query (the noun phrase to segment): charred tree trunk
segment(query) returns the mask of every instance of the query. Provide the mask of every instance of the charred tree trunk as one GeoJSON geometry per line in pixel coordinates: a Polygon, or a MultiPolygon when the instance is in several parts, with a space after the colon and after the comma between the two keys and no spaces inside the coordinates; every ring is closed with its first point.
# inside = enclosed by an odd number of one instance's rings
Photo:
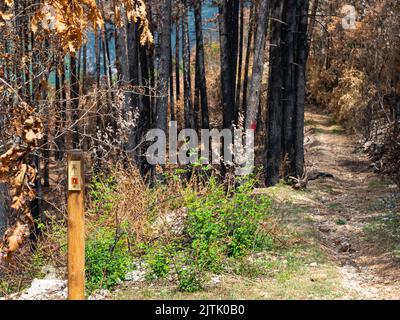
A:
{"type": "Polygon", "coordinates": [[[77,73],[77,60],[75,56],[71,55],[70,60],[70,96],[72,112],[72,124],[73,122],[72,129],[73,133],[72,142],[72,149],[79,149],[80,144],[79,127],[78,123],[79,119],[79,79],[77,73]]]}
{"type": "Polygon", "coordinates": [[[202,129],[208,129],[209,127],[208,101],[207,94],[207,88],[206,73],[204,55],[203,33],[202,24],[202,10],[201,1],[197,1],[194,6],[194,12],[196,31],[196,77],[198,81],[201,105],[202,125],[202,129]]]}
{"type": "Polygon", "coordinates": [[[170,78],[171,42],[170,36],[171,30],[171,0],[162,0],[162,14],[160,30],[160,59],[158,83],[158,94],[156,106],[156,117],[155,122],[156,128],[161,129],[165,132],[167,131],[167,121],[168,99],[169,93],[168,91],[170,78]]]}
{"type": "Polygon", "coordinates": [[[59,161],[63,160],[65,145],[65,135],[63,131],[64,127],[66,123],[66,103],[65,80],[65,76],[64,59],[58,59],[56,66],[56,95],[57,99],[56,108],[56,118],[55,142],[57,149],[55,152],[55,159],[59,161]]]}
{"type": "Polygon", "coordinates": [[[183,37],[182,41],[183,61],[183,70],[184,92],[184,108],[185,128],[195,128],[194,122],[192,101],[191,92],[191,86],[190,63],[190,41],[189,37],[188,14],[188,6],[185,0],[185,5],[183,17],[183,37]]]}
{"type": "Polygon", "coordinates": [[[269,88],[267,134],[267,143],[266,176],[266,184],[269,186],[275,185],[280,180],[280,168],[282,156],[282,110],[281,105],[283,76],[281,67],[282,65],[282,49],[281,38],[283,7],[283,1],[274,0],[272,7],[272,16],[274,19],[272,22],[272,32],[270,54],[270,71],[269,88]]]}
{"type": "Polygon", "coordinates": [[[309,0],[297,1],[298,25],[297,50],[298,57],[297,58],[296,91],[297,97],[295,134],[296,134],[295,149],[295,159],[294,159],[296,171],[296,175],[302,176],[304,168],[304,119],[305,97],[306,75],[306,66],[309,52],[307,31],[308,27],[308,20],[309,0]]]}
{"type": "Polygon", "coordinates": [[[264,56],[265,50],[266,30],[269,8],[269,0],[261,0],[258,12],[257,25],[257,32],[255,41],[254,56],[252,75],[249,85],[249,93],[247,101],[246,120],[246,129],[251,129],[256,130],[258,113],[260,100],[260,94],[263,74],[264,72],[264,56]]]}
{"type": "MultiPolygon", "coordinates": [[[[128,81],[131,88],[136,88],[139,84],[139,53],[138,49],[139,43],[137,36],[137,23],[129,22],[127,28],[127,41],[128,65],[129,79],[128,81]]],[[[129,103],[129,108],[128,106],[130,112],[136,112],[139,107],[139,96],[135,93],[131,92],[129,95],[130,100],[129,103]]]]}
{"type": "Polygon", "coordinates": [[[218,21],[219,25],[220,43],[221,82],[222,105],[223,113],[223,128],[231,128],[237,114],[235,102],[235,98],[237,62],[237,46],[238,41],[237,37],[238,21],[238,0],[222,0],[219,6],[219,14],[218,21]]]}
{"type": "Polygon", "coordinates": [[[296,109],[296,93],[295,74],[296,68],[294,59],[296,54],[295,41],[297,39],[296,26],[296,0],[285,0],[285,12],[286,16],[285,21],[286,23],[283,29],[282,38],[284,48],[282,62],[282,68],[284,72],[283,87],[284,92],[283,107],[283,157],[289,161],[285,165],[283,174],[285,178],[296,175],[295,160],[295,131],[296,109]]]}
{"type": "Polygon", "coordinates": [[[181,18],[180,20],[179,12],[178,14],[175,27],[176,28],[175,33],[176,31],[175,40],[176,38],[175,45],[175,85],[176,99],[179,100],[181,99],[181,92],[180,87],[181,89],[180,80],[180,33],[181,27],[180,29],[180,24],[181,18]]]}
{"type": "Polygon", "coordinates": [[[248,80],[249,76],[250,58],[252,45],[253,34],[255,24],[254,9],[254,3],[252,2],[249,15],[249,28],[248,33],[247,44],[245,60],[244,72],[242,101],[242,106],[241,104],[242,112],[245,114],[247,111],[246,103],[247,103],[248,80]]]}
{"type": "Polygon", "coordinates": [[[242,84],[243,78],[242,79],[243,60],[243,56],[244,34],[244,0],[240,0],[240,18],[239,39],[239,44],[238,51],[239,49],[238,68],[237,76],[236,95],[236,102],[235,100],[236,108],[237,112],[240,113],[240,100],[242,84]]]}

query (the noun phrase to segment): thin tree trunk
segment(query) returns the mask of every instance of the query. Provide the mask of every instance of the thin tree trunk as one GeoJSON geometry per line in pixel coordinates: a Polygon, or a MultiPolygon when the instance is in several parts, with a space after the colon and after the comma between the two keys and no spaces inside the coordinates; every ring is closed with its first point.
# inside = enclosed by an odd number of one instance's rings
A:
{"type": "Polygon", "coordinates": [[[203,40],[202,19],[202,10],[201,1],[197,1],[194,6],[194,11],[196,30],[196,48],[197,52],[196,57],[196,69],[197,73],[196,76],[199,83],[199,90],[201,103],[202,125],[202,129],[209,129],[208,101],[207,94],[206,69],[205,70],[204,48],[203,40]]]}
{"type": "Polygon", "coordinates": [[[285,0],[286,24],[283,33],[284,48],[283,53],[282,69],[284,70],[284,78],[283,121],[283,157],[290,163],[286,163],[283,174],[285,178],[296,175],[295,158],[295,124],[296,114],[295,110],[297,101],[296,96],[295,73],[295,65],[294,61],[296,53],[295,41],[297,37],[296,30],[296,0],[285,0]]]}
{"type": "Polygon", "coordinates": [[[167,121],[168,99],[169,94],[168,90],[169,86],[170,76],[171,66],[170,68],[171,41],[170,37],[171,29],[171,0],[162,0],[162,13],[160,31],[160,59],[158,83],[158,94],[156,106],[156,117],[155,122],[156,128],[164,130],[164,132],[167,132],[167,121]]]}
{"type": "MultiPolygon", "coordinates": [[[[127,41],[128,57],[129,85],[136,87],[139,85],[139,52],[138,50],[139,42],[137,38],[137,24],[133,22],[129,22],[127,28],[127,41]]],[[[134,93],[130,93],[130,103],[129,101],[130,108],[129,112],[136,112],[139,107],[139,100],[138,95],[134,93]]]]}
{"type": "Polygon", "coordinates": [[[178,14],[175,26],[176,28],[175,33],[176,31],[175,51],[175,83],[176,95],[176,99],[179,100],[181,99],[180,80],[180,24],[181,18],[180,20],[179,12],[178,14]]]}
{"type": "Polygon", "coordinates": [[[75,56],[71,55],[70,58],[70,96],[72,112],[72,121],[73,125],[72,128],[73,133],[72,142],[72,149],[79,149],[80,144],[79,129],[78,121],[79,117],[79,79],[77,73],[77,61],[75,56]]]}
{"type": "Polygon", "coordinates": [[[198,47],[196,47],[196,51],[195,72],[195,78],[194,99],[193,105],[194,115],[194,128],[196,131],[199,127],[200,113],[200,84],[198,60],[197,58],[198,54],[198,47]]]}
{"type": "MultiPolygon", "coordinates": [[[[95,33],[95,49],[96,71],[96,89],[98,93],[100,89],[100,81],[101,71],[100,69],[101,65],[100,61],[101,57],[100,55],[101,49],[100,47],[101,43],[99,33],[97,30],[95,33]]],[[[96,119],[95,136],[98,132],[102,132],[102,118],[101,111],[100,107],[99,94],[97,93],[96,100],[96,119]]],[[[101,167],[102,152],[99,146],[99,141],[96,139],[94,143],[96,151],[96,158],[94,171],[98,173],[101,167]]]]}
{"type": "Polygon", "coordinates": [[[257,123],[257,119],[259,107],[261,86],[264,69],[264,59],[266,35],[266,29],[268,17],[269,7],[269,0],[260,0],[260,6],[258,12],[257,27],[258,25],[257,36],[255,42],[254,57],[252,75],[249,85],[249,93],[247,102],[246,119],[246,129],[251,129],[256,130],[257,123]]]}
{"type": "Polygon", "coordinates": [[[183,39],[182,43],[183,49],[183,69],[184,91],[184,108],[185,128],[194,128],[194,122],[192,101],[191,94],[191,86],[190,63],[190,41],[189,37],[188,14],[188,7],[185,1],[185,5],[183,17],[183,39]]]}
{"type": "Polygon", "coordinates": [[[313,0],[311,11],[311,13],[308,32],[309,36],[309,46],[311,42],[314,30],[316,21],[316,17],[319,5],[319,0],[313,0]]]}
{"type": "Polygon", "coordinates": [[[55,154],[55,160],[61,161],[63,158],[65,146],[65,135],[63,131],[66,123],[66,103],[65,80],[65,75],[64,62],[63,57],[56,62],[56,94],[57,98],[56,109],[57,113],[55,127],[55,143],[57,147],[55,154]]]}
{"type": "Polygon", "coordinates": [[[282,61],[282,53],[281,38],[283,5],[283,1],[278,0],[274,0],[272,7],[272,16],[274,19],[272,23],[272,35],[270,53],[270,66],[268,118],[267,143],[266,176],[266,183],[269,187],[279,182],[280,176],[280,171],[282,155],[282,110],[281,106],[282,92],[282,78],[283,76],[281,67],[282,61]]]}
{"type": "Polygon", "coordinates": [[[249,15],[249,26],[247,42],[246,54],[245,61],[244,77],[243,82],[243,87],[242,92],[243,90],[242,99],[242,112],[245,113],[247,112],[247,105],[246,107],[247,101],[248,81],[249,77],[250,57],[251,53],[253,32],[254,31],[255,23],[254,7],[254,3],[252,2],[249,15]]]}
{"type": "Polygon", "coordinates": [[[298,45],[297,50],[298,54],[296,92],[297,92],[296,123],[295,130],[296,134],[295,153],[295,161],[296,173],[299,177],[303,175],[304,167],[304,116],[305,96],[306,74],[306,66],[309,52],[307,32],[308,26],[308,20],[309,0],[302,0],[297,2],[297,10],[299,17],[298,40],[298,45]]]}
{"type": "Polygon", "coordinates": [[[170,93],[169,91],[170,97],[169,101],[170,105],[170,117],[171,121],[174,121],[175,119],[175,101],[174,86],[173,67],[173,63],[172,56],[173,58],[172,51],[172,45],[170,45],[170,93]]]}
{"type": "Polygon", "coordinates": [[[219,7],[219,16],[218,16],[220,40],[220,53],[221,75],[221,92],[222,98],[223,120],[223,128],[231,128],[235,119],[235,77],[236,73],[231,72],[236,69],[236,66],[232,66],[232,35],[233,31],[232,26],[233,0],[222,0],[219,7]]]}
{"type": "Polygon", "coordinates": [[[82,94],[85,95],[87,91],[86,76],[87,78],[87,47],[86,43],[83,47],[82,69],[81,82],[82,94]]]}
{"type": "Polygon", "coordinates": [[[242,85],[243,77],[242,79],[243,57],[244,33],[244,0],[240,0],[240,19],[239,40],[239,46],[238,71],[237,76],[236,97],[236,109],[239,114],[240,112],[240,98],[242,85]]]}

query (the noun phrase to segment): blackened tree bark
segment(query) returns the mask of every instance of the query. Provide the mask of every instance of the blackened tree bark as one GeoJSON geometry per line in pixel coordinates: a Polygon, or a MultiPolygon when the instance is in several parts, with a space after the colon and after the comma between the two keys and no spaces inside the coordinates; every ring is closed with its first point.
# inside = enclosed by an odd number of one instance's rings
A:
{"type": "MultiPolygon", "coordinates": [[[[125,26],[127,22],[124,14],[122,14],[121,19],[123,19],[123,26],[115,26],[114,32],[115,44],[115,53],[116,51],[115,59],[116,69],[117,67],[118,78],[122,83],[122,85],[126,84],[129,80],[129,74],[128,53],[127,30],[126,26],[125,26]]],[[[118,9],[113,9],[116,10],[118,9]]]]}
{"type": "Polygon", "coordinates": [[[249,16],[249,25],[247,43],[246,54],[245,58],[244,73],[243,86],[242,93],[243,91],[242,98],[242,102],[241,107],[243,112],[246,113],[247,96],[248,86],[249,73],[250,61],[251,52],[254,27],[255,27],[254,7],[254,3],[252,2],[250,9],[249,16]]]}
{"type": "Polygon", "coordinates": [[[282,40],[284,44],[282,67],[284,74],[283,84],[284,94],[284,99],[282,99],[283,109],[283,151],[282,155],[289,161],[285,165],[283,174],[285,178],[296,175],[295,158],[295,124],[296,114],[295,110],[296,106],[296,95],[295,74],[296,68],[294,59],[296,54],[295,41],[297,39],[296,28],[296,0],[286,0],[284,9],[285,13],[285,21],[286,23],[282,31],[282,40]]]}
{"type": "Polygon", "coordinates": [[[179,100],[181,99],[180,80],[180,37],[181,23],[180,12],[178,8],[178,11],[175,26],[175,38],[175,68],[175,85],[176,99],[179,100]]]}
{"type": "MultiPolygon", "coordinates": [[[[129,22],[127,26],[127,51],[128,63],[129,83],[131,86],[136,87],[139,85],[139,43],[137,35],[137,23],[129,22]]],[[[139,107],[139,98],[137,94],[131,93],[129,96],[130,99],[129,108],[131,112],[136,112],[139,107]]]]}
{"type": "Polygon", "coordinates": [[[173,58],[172,51],[172,47],[170,44],[170,87],[169,85],[170,90],[169,91],[170,97],[169,101],[170,105],[170,120],[173,121],[175,120],[175,98],[174,87],[173,68],[173,63],[172,56],[173,58]]]}
{"type": "Polygon", "coordinates": [[[309,21],[309,27],[308,31],[309,41],[309,46],[313,35],[313,34],[316,21],[316,18],[319,5],[319,0],[313,0],[313,2],[311,8],[311,15],[309,21]]]}
{"type": "Polygon", "coordinates": [[[249,92],[247,100],[246,120],[245,129],[256,129],[257,118],[260,100],[260,93],[264,68],[264,56],[265,50],[266,30],[269,8],[269,0],[261,0],[259,4],[257,23],[257,32],[255,41],[254,56],[252,75],[249,85],[249,92]]]}
{"type": "Polygon", "coordinates": [[[242,82],[243,57],[244,34],[244,0],[240,0],[240,17],[239,40],[238,55],[239,53],[238,62],[237,82],[236,89],[236,102],[235,100],[236,108],[237,112],[240,112],[240,101],[242,82]]]}
{"type": "Polygon", "coordinates": [[[82,54],[82,75],[79,73],[81,81],[81,94],[86,94],[87,90],[87,45],[85,44],[82,49],[83,53],[82,54]]]}
{"type": "Polygon", "coordinates": [[[142,140],[146,132],[151,128],[152,122],[150,92],[148,85],[150,81],[149,62],[148,63],[149,57],[148,50],[144,47],[140,46],[139,54],[140,58],[141,76],[141,85],[144,86],[144,96],[142,96],[142,108],[140,111],[135,134],[135,142],[134,146],[136,147],[140,145],[138,152],[134,153],[136,163],[142,176],[144,177],[154,168],[146,161],[145,153],[147,145],[143,144],[142,140]]]}
{"type": "Polygon", "coordinates": [[[71,54],[70,61],[70,94],[72,113],[72,120],[73,124],[72,128],[73,132],[72,143],[72,149],[78,149],[80,145],[79,127],[78,123],[79,117],[79,78],[77,72],[77,58],[71,54]]]}
{"type": "Polygon", "coordinates": [[[281,38],[283,7],[283,1],[278,0],[274,0],[272,6],[272,16],[274,19],[272,22],[272,30],[270,54],[270,71],[269,88],[267,134],[267,142],[266,175],[266,183],[268,186],[275,185],[280,180],[280,168],[282,156],[282,110],[281,106],[283,77],[282,70],[282,49],[281,38]]]}
{"type": "Polygon", "coordinates": [[[4,183],[0,183],[0,237],[2,237],[5,230],[8,224],[8,220],[10,213],[8,199],[9,198],[7,185],[4,183]]]}
{"type": "Polygon", "coordinates": [[[299,22],[298,23],[298,28],[297,49],[298,55],[296,81],[297,102],[296,109],[296,119],[295,132],[296,136],[295,149],[295,161],[296,175],[301,176],[304,170],[304,115],[305,97],[306,75],[306,66],[309,52],[307,31],[308,27],[308,20],[309,0],[301,0],[297,2],[297,9],[299,22]]]}
{"type": "Polygon", "coordinates": [[[65,75],[64,60],[57,58],[55,63],[56,67],[56,92],[57,100],[56,107],[57,113],[55,127],[55,142],[57,149],[55,152],[55,159],[60,161],[63,159],[65,146],[65,136],[63,133],[63,129],[65,125],[66,121],[66,102],[65,79],[65,75]]]}
{"type": "Polygon", "coordinates": [[[194,120],[195,130],[199,130],[200,125],[199,120],[200,122],[200,82],[199,73],[198,68],[199,70],[197,57],[198,53],[198,49],[196,45],[196,52],[195,71],[195,80],[194,95],[193,104],[194,116],[194,120]]]}
{"type": "Polygon", "coordinates": [[[193,128],[196,126],[194,125],[193,108],[191,94],[191,87],[190,64],[190,41],[189,37],[188,14],[188,8],[186,0],[185,0],[184,5],[183,24],[182,48],[183,54],[183,70],[184,92],[184,108],[185,128],[193,128]]]}
{"type": "Polygon", "coordinates": [[[234,117],[234,121],[236,122],[238,118],[238,105],[236,104],[236,100],[237,94],[236,89],[237,81],[239,80],[237,76],[238,66],[238,60],[239,38],[239,13],[240,9],[239,0],[233,0],[232,8],[232,12],[231,31],[229,34],[230,39],[228,40],[231,45],[230,52],[230,62],[232,77],[232,84],[234,95],[234,101],[235,103],[233,107],[234,117]]]}
{"type": "Polygon", "coordinates": [[[196,1],[194,5],[194,11],[196,35],[196,76],[198,80],[199,84],[200,99],[201,103],[202,125],[202,129],[208,129],[209,127],[208,102],[207,93],[206,70],[205,68],[204,51],[203,37],[202,22],[202,8],[201,1],[196,1]]]}
{"type": "Polygon", "coordinates": [[[157,91],[158,95],[156,105],[156,115],[155,124],[156,128],[161,129],[165,132],[167,131],[167,117],[169,89],[170,74],[171,68],[170,66],[171,42],[170,36],[171,32],[171,0],[162,0],[162,11],[160,31],[160,62],[159,66],[158,89],[157,91]]]}
{"type": "Polygon", "coordinates": [[[308,32],[308,20],[309,0],[286,0],[282,2],[275,0],[273,12],[276,19],[272,25],[272,45],[270,55],[271,70],[270,75],[270,85],[268,119],[267,157],[266,170],[266,182],[269,186],[277,183],[280,178],[286,178],[290,176],[302,176],[304,169],[304,122],[305,88],[306,81],[305,72],[309,49],[308,32]]]}
{"type": "Polygon", "coordinates": [[[219,14],[218,18],[220,39],[221,81],[222,106],[223,112],[223,128],[231,128],[237,113],[235,101],[237,60],[238,26],[238,0],[222,0],[219,5],[219,14]]]}

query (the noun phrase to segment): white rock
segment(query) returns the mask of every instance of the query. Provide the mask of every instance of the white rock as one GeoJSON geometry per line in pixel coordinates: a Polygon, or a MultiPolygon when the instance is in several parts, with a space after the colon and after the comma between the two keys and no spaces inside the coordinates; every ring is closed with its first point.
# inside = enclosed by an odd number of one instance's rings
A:
{"type": "Polygon", "coordinates": [[[88,297],[88,300],[105,300],[111,298],[111,296],[112,296],[110,291],[105,289],[101,289],[93,292],[91,296],[88,297]]]}
{"type": "Polygon", "coordinates": [[[145,271],[139,270],[133,270],[135,271],[128,272],[125,277],[125,279],[126,281],[141,282],[145,281],[145,271]]]}
{"type": "Polygon", "coordinates": [[[63,299],[67,298],[67,280],[51,279],[34,279],[32,282],[31,287],[29,288],[20,295],[18,299],[21,300],[48,300],[63,299]]]}
{"type": "Polygon", "coordinates": [[[217,284],[221,282],[221,277],[217,275],[212,277],[211,276],[211,281],[213,284],[217,284]]]}

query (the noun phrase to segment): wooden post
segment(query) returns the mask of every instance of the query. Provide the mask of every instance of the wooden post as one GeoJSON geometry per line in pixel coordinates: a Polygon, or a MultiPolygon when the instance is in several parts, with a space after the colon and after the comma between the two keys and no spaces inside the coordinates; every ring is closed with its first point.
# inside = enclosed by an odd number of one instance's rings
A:
{"type": "Polygon", "coordinates": [[[68,152],[68,236],[68,300],[84,300],[85,296],[85,264],[84,211],[84,173],[83,152],[79,150],[76,150],[68,152]]]}

